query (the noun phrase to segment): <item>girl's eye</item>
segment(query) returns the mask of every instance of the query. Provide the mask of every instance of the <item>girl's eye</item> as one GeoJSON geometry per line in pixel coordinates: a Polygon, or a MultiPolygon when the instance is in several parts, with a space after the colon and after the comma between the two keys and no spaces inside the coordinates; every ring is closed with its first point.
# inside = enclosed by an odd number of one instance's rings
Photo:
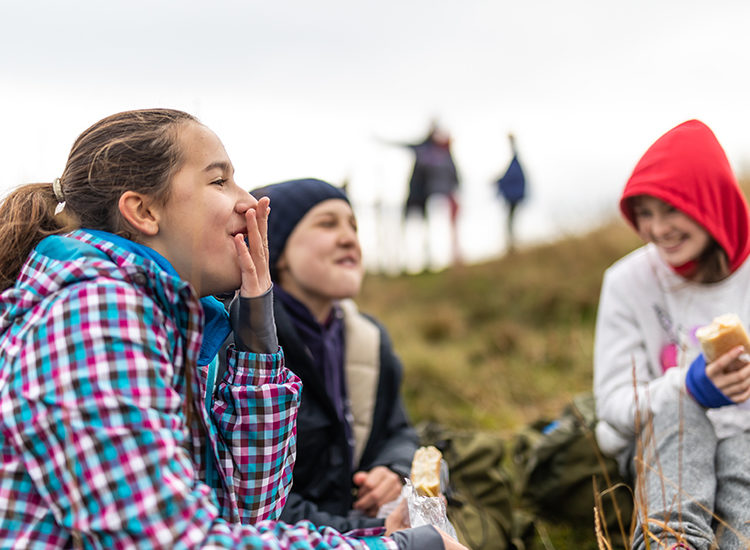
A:
{"type": "Polygon", "coordinates": [[[321,227],[332,227],[337,224],[337,220],[334,216],[320,216],[316,221],[317,225],[321,227]]]}
{"type": "Polygon", "coordinates": [[[225,184],[227,180],[223,178],[221,178],[211,182],[212,185],[217,185],[222,186],[225,184]]]}

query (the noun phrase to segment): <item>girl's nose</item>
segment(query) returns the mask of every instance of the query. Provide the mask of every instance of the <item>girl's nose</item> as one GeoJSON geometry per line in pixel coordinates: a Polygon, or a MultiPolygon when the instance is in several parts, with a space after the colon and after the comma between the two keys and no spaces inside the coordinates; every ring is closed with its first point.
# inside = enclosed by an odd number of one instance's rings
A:
{"type": "Polygon", "coordinates": [[[671,226],[667,218],[661,214],[657,214],[652,217],[651,223],[651,230],[654,235],[658,237],[663,236],[667,234],[671,231],[671,226]]]}
{"type": "Polygon", "coordinates": [[[250,208],[254,207],[259,202],[256,198],[247,191],[237,187],[237,199],[236,203],[235,208],[239,213],[243,214],[250,208]]]}
{"type": "Polygon", "coordinates": [[[358,238],[357,231],[348,224],[344,224],[339,232],[339,243],[347,245],[355,244],[358,242],[358,238]]]}

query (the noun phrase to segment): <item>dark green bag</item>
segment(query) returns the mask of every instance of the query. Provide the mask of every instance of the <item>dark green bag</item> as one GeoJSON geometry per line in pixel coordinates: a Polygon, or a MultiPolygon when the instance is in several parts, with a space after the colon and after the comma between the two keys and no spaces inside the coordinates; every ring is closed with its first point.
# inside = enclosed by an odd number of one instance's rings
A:
{"type": "Polygon", "coordinates": [[[524,429],[517,435],[513,448],[513,460],[518,470],[520,503],[535,515],[554,522],[567,522],[577,526],[590,525],[594,529],[594,507],[599,504],[602,527],[610,540],[617,545],[629,546],[622,539],[623,532],[628,538],[633,510],[633,495],[620,474],[615,459],[603,456],[595,440],[594,431],[596,421],[594,397],[590,393],[577,396],[555,420],[541,420],[524,429]],[[596,498],[594,486],[598,489],[600,500],[596,498]]]}
{"type": "Polygon", "coordinates": [[[515,514],[513,502],[513,485],[509,474],[503,464],[507,443],[499,436],[491,432],[449,430],[431,424],[420,428],[422,444],[436,446],[441,451],[450,471],[450,482],[445,494],[448,501],[447,514],[458,535],[459,541],[473,550],[522,550],[528,547],[533,534],[532,522],[525,522],[515,514]]]}

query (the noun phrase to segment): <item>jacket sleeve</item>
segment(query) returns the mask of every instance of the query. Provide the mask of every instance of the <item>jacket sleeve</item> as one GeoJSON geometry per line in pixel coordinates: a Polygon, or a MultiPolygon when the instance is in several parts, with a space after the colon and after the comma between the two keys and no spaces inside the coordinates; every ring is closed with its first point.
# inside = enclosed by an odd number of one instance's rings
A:
{"type": "MultiPolygon", "coordinates": [[[[305,501],[295,494],[291,494],[286,507],[282,515],[282,519],[291,523],[295,521],[290,518],[296,516],[308,518],[315,525],[325,525],[333,528],[340,532],[347,532],[351,535],[357,532],[364,533],[369,530],[374,531],[368,524],[375,525],[378,521],[382,526],[384,519],[369,518],[362,516],[358,518],[337,516],[318,510],[314,504],[305,501]]],[[[392,537],[398,546],[399,550],[422,550],[426,549],[439,550],[444,548],[442,538],[432,525],[423,525],[419,527],[395,532],[392,537]]]]}
{"type": "MultiPolygon", "coordinates": [[[[333,530],[302,523],[291,525],[270,521],[252,525],[230,524],[219,517],[214,491],[198,480],[190,454],[181,393],[175,389],[184,383],[180,338],[171,322],[156,305],[128,284],[98,280],[76,286],[50,306],[44,321],[34,323],[32,331],[24,336],[24,353],[20,353],[17,366],[28,376],[16,376],[14,391],[23,396],[23,414],[17,413],[9,436],[33,482],[39,508],[52,510],[57,525],[87,547],[243,548],[398,548],[393,539],[376,536],[360,538],[346,537],[333,530]]],[[[273,391],[265,398],[275,399],[273,391]]]]}
{"type": "Polygon", "coordinates": [[[281,520],[290,523],[294,523],[306,519],[317,525],[324,525],[329,526],[341,532],[345,532],[358,529],[384,526],[384,518],[373,518],[353,512],[346,516],[336,515],[322,510],[313,502],[305,499],[297,493],[291,492],[289,496],[281,516],[281,520]]]}
{"type": "Polygon", "coordinates": [[[644,334],[628,296],[629,283],[623,280],[627,273],[608,270],[604,277],[596,324],[594,358],[594,393],[596,398],[597,416],[601,422],[597,427],[597,437],[602,450],[608,454],[615,454],[634,438],[637,427],[636,402],[640,413],[640,420],[645,421],[647,412],[658,412],[662,403],[675,398],[684,382],[685,370],[678,367],[668,369],[663,375],[655,375],[661,367],[650,364],[644,334]]]}
{"type": "Polygon", "coordinates": [[[284,506],[292,481],[292,473],[296,450],[296,421],[301,392],[301,380],[284,366],[283,355],[279,348],[274,321],[272,292],[270,288],[264,295],[254,298],[235,297],[229,309],[232,330],[218,353],[217,362],[219,382],[215,382],[209,366],[201,366],[211,397],[211,429],[217,428],[219,462],[224,473],[229,496],[225,494],[224,487],[219,487],[219,504],[237,509],[242,523],[254,523],[261,520],[278,518],[284,506]]]}
{"type": "Polygon", "coordinates": [[[257,354],[237,351],[233,345],[226,351],[227,369],[218,385],[212,409],[212,418],[219,435],[219,452],[223,471],[228,472],[242,523],[253,523],[259,520],[279,518],[292,483],[292,474],[296,451],[296,420],[301,391],[301,382],[294,374],[283,366],[283,353],[269,354],[257,354]]]}

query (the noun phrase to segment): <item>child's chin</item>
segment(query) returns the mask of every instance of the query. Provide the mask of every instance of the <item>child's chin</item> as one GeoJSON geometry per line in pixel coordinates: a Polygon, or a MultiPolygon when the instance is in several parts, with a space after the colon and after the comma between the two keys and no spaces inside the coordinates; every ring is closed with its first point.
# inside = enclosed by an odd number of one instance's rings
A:
{"type": "Polygon", "coordinates": [[[219,295],[224,296],[229,294],[234,295],[236,291],[240,290],[241,283],[241,279],[239,276],[236,280],[228,281],[224,282],[213,292],[211,294],[218,297],[219,295]]]}
{"type": "Polygon", "coordinates": [[[352,282],[347,285],[342,285],[341,296],[340,294],[340,299],[355,298],[359,293],[361,286],[360,282],[352,282]]]}

